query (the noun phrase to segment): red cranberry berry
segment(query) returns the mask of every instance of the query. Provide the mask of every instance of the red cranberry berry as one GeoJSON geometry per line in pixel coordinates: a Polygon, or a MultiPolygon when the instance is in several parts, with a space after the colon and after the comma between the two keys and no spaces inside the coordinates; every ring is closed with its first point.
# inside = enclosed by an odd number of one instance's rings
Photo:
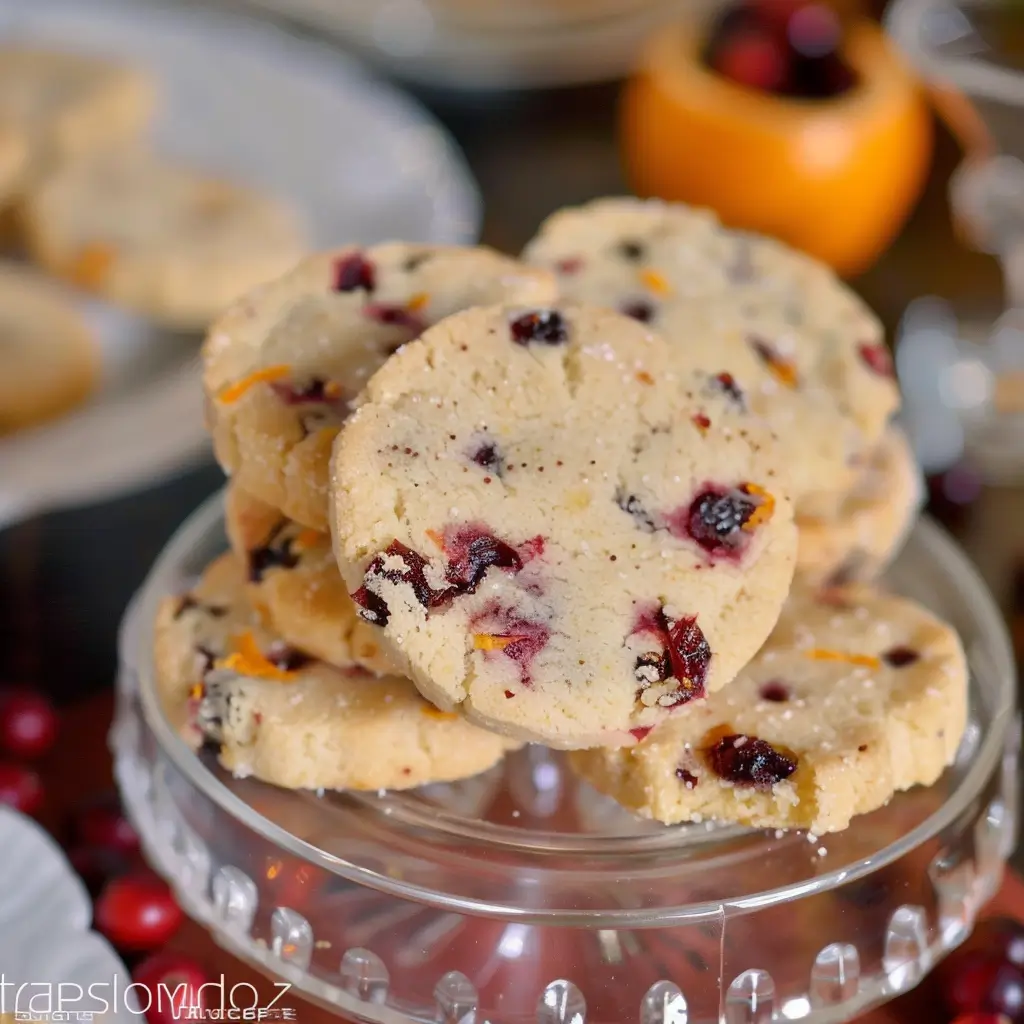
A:
{"type": "Polygon", "coordinates": [[[1015,1024],[1012,1020],[1003,1014],[995,1013],[980,1012],[958,1015],[950,1024],[1015,1024]]]}
{"type": "Polygon", "coordinates": [[[858,349],[861,359],[870,370],[879,376],[890,377],[894,376],[894,370],[892,358],[886,345],[880,344],[861,344],[858,349]]]}
{"type": "Polygon", "coordinates": [[[747,786],[766,791],[793,774],[797,767],[797,762],[759,738],[740,734],[726,735],[704,752],[711,769],[722,778],[739,786],[747,786]]]}
{"type": "Polygon", "coordinates": [[[334,268],[334,290],[340,292],[349,292],[360,290],[370,293],[374,290],[376,282],[375,266],[361,254],[357,252],[341,258],[336,261],[334,268]]]}
{"type": "MultiPolygon", "coordinates": [[[[206,1003],[203,987],[209,980],[205,970],[195,961],[182,955],[167,951],[161,951],[146,958],[134,970],[132,976],[133,983],[149,989],[149,1007],[145,1014],[148,1024],[176,1024],[189,1019],[201,1019],[206,1003]]],[[[145,997],[141,997],[141,1003],[146,1003],[145,997]]]]}
{"type": "Polygon", "coordinates": [[[110,879],[126,874],[137,865],[136,859],[118,850],[96,846],[78,845],[69,849],[68,858],[72,867],[84,883],[91,896],[96,897],[110,879]]]}
{"type": "Polygon", "coordinates": [[[21,759],[33,759],[41,756],[50,750],[56,739],[58,727],[56,713],[51,703],[42,695],[27,690],[13,690],[0,696],[0,751],[21,759]]]}
{"type": "Polygon", "coordinates": [[[122,952],[145,952],[156,948],[167,942],[177,930],[184,916],[167,884],[153,874],[139,874],[111,880],[104,888],[95,905],[95,927],[122,952]]]}
{"type": "Polygon", "coordinates": [[[1007,918],[994,918],[981,921],[969,939],[940,965],[936,973],[939,991],[946,1008],[952,1015],[975,1013],[1004,1014],[1014,1024],[1024,1020],[1024,924],[1007,918]]]}
{"type": "Polygon", "coordinates": [[[74,818],[72,827],[75,838],[83,846],[114,851],[128,855],[135,855],[139,849],[138,835],[123,813],[114,797],[109,796],[85,806],[74,818]]]}
{"type": "Polygon", "coordinates": [[[761,699],[766,701],[780,703],[787,702],[790,698],[790,692],[788,687],[783,683],[777,680],[771,680],[761,685],[759,692],[761,699]]]}
{"type": "Polygon", "coordinates": [[[0,805],[5,805],[27,815],[34,815],[41,809],[44,799],[44,791],[40,777],[32,770],[20,764],[0,761],[0,805]]]}
{"type": "Polygon", "coordinates": [[[892,648],[886,651],[882,654],[882,660],[891,667],[898,668],[902,668],[910,665],[918,661],[920,657],[920,653],[909,647],[900,645],[892,648]]]}
{"type": "Polygon", "coordinates": [[[566,342],[568,338],[568,330],[564,318],[557,310],[540,310],[520,315],[509,324],[513,341],[521,345],[537,342],[547,345],[558,345],[566,342]]]}

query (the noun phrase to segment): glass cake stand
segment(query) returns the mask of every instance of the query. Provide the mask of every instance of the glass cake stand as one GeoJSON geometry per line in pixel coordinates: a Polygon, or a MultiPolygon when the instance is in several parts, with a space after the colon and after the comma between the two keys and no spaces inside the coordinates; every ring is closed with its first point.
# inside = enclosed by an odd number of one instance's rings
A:
{"type": "Polygon", "coordinates": [[[1012,656],[998,613],[973,568],[946,535],[929,521],[917,525],[888,582],[957,624],[972,670],[970,723],[956,763],[934,787],[903,793],[841,834],[772,833],[700,824],[668,827],[638,820],[572,777],[560,755],[530,746],[476,779],[403,793],[343,794],[287,791],[224,773],[210,754],[193,754],[164,720],[153,689],[151,622],[161,596],[184,590],[225,545],[219,496],[201,507],[169,544],[126,616],[122,631],[118,711],[112,737],[119,786],[150,860],[173,885],[182,905],[230,951],[349,1019],[384,1024],[762,1024],[772,1020],[845,1021],[913,986],[971,930],[978,907],[995,892],[1016,831],[1018,729],[1012,656]]]}

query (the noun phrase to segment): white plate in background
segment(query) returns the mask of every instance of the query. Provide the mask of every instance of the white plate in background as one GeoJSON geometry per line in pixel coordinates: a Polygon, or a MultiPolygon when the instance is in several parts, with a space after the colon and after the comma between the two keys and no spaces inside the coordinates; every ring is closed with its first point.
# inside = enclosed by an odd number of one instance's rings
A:
{"type": "MultiPolygon", "coordinates": [[[[460,155],[443,130],[416,103],[329,46],[294,36],[258,19],[176,3],[131,0],[0,0],[0,41],[33,43],[103,53],[138,63],[158,78],[162,100],[153,140],[166,154],[201,168],[265,188],[292,201],[301,212],[315,249],[347,242],[369,243],[390,238],[454,243],[474,240],[479,222],[479,197],[460,155]]],[[[46,509],[95,501],[153,483],[199,458],[206,450],[196,361],[197,338],[169,335],[136,317],[91,301],[85,306],[101,337],[105,369],[102,389],[90,404],[51,424],[0,439],[0,526],[46,509]]]]}

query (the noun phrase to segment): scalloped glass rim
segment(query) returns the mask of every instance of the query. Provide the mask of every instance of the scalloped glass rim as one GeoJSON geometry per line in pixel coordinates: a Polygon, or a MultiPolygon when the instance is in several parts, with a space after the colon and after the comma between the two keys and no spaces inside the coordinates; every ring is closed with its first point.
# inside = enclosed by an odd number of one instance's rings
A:
{"type": "MultiPolygon", "coordinates": [[[[960,595],[976,617],[981,650],[992,663],[988,667],[996,685],[991,700],[989,727],[971,756],[970,768],[941,806],[898,841],[856,864],[823,873],[807,880],[735,898],[673,906],[568,910],[528,908],[452,894],[404,881],[333,856],[304,841],[257,813],[205,767],[164,718],[153,686],[151,658],[152,623],[158,601],[173,589],[168,584],[192,551],[221,528],[223,495],[217,492],[188,518],[160,555],[122,624],[120,643],[122,661],[138,674],[142,714],[162,749],[184,778],[224,811],[280,849],[315,864],[320,869],[363,886],[435,908],[500,919],[611,928],[652,927],[719,917],[723,908],[739,910],[768,907],[851,883],[893,862],[957,820],[978,796],[998,767],[1015,708],[1015,669],[1009,641],[996,606],[973,566],[943,529],[925,518],[914,527],[909,544],[920,546],[931,563],[957,582],[960,595]]],[[[708,834],[703,826],[679,826],[647,835],[579,837],[531,832],[528,846],[515,843],[518,853],[649,853],[669,847],[681,849],[680,837],[690,829],[694,844],[708,834]]],[[[470,828],[439,812],[430,816],[435,830],[440,823],[455,837],[480,838],[490,843],[501,842],[503,826],[483,825],[470,828]]],[[[708,837],[712,842],[755,834],[739,828],[719,828],[708,837]]],[[[416,824],[415,814],[402,813],[400,804],[396,819],[416,824]]],[[[787,838],[803,842],[802,833],[788,833],[787,838]]],[[[360,794],[361,803],[374,797],[360,794]]]]}
{"type": "Polygon", "coordinates": [[[953,18],[962,13],[960,9],[979,8],[993,5],[993,0],[894,0],[885,15],[885,28],[917,71],[935,82],[949,81],[972,95],[1015,105],[1024,104],[1024,73],[996,65],[979,57],[956,57],[948,53],[941,53],[927,36],[926,25],[928,19],[953,18]]]}

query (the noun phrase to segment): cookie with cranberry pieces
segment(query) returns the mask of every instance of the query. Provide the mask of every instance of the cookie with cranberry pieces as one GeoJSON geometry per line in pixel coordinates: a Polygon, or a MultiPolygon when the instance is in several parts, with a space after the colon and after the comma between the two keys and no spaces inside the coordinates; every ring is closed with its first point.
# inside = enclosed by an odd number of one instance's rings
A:
{"type": "Polygon", "coordinates": [[[304,230],[291,206],[258,190],[215,178],[136,148],[115,148],[65,163],[29,188],[20,211],[26,246],[32,258],[51,273],[108,300],[182,330],[203,330],[227,305],[252,288],[287,271],[305,252],[304,230]]]}
{"type": "Polygon", "coordinates": [[[24,266],[9,263],[0,265],[0,434],[30,426],[62,414],[86,399],[96,386],[100,369],[100,350],[96,338],[64,290],[52,281],[24,266]]]}
{"type": "Polygon", "coordinates": [[[870,580],[879,576],[902,546],[922,507],[925,492],[921,472],[907,438],[899,428],[891,427],[866,468],[835,514],[828,517],[797,516],[798,537],[797,576],[806,584],[833,584],[870,580]]]}
{"type": "Polygon", "coordinates": [[[472,776],[498,762],[510,746],[507,740],[474,727],[460,716],[441,712],[426,702],[409,681],[392,676],[378,677],[358,669],[340,670],[307,655],[264,628],[245,598],[244,566],[231,554],[213,561],[191,593],[166,598],[159,607],[155,629],[156,681],[165,714],[194,747],[206,742],[218,745],[221,765],[237,776],[251,776],[286,788],[375,790],[381,788],[400,789],[472,776]]]}
{"type": "Polygon", "coordinates": [[[446,319],[395,355],[369,382],[359,407],[340,434],[333,460],[335,554],[362,615],[379,627],[401,665],[428,699],[444,708],[461,708],[471,720],[516,737],[563,748],[634,742],[630,731],[657,725],[688,702],[728,683],[768,636],[789,590],[795,555],[795,532],[777,443],[768,428],[698,376],[676,371],[671,345],[632,319],[594,307],[512,305],[472,309],[446,319]]]}
{"type": "Polygon", "coordinates": [[[767,419],[791,452],[790,463],[797,514],[832,515],[853,485],[864,463],[879,443],[900,398],[878,320],[863,303],[824,266],[772,239],[726,230],[707,212],[657,200],[610,198],[552,214],[524,252],[528,261],[556,272],[564,298],[610,306],[653,326],[674,343],[683,366],[715,371],[736,398],[767,419]]]}
{"type": "Polygon", "coordinates": [[[224,468],[248,492],[304,526],[326,532],[329,527],[328,467],[332,442],[363,385],[390,354],[420,334],[429,324],[468,306],[501,302],[544,303],[554,299],[555,285],[552,276],[486,248],[387,243],[363,249],[349,247],[312,256],[288,274],[239,301],[213,324],[204,347],[204,378],[216,456],[224,468]]]}
{"type": "Polygon", "coordinates": [[[798,587],[761,652],[728,688],[687,708],[632,749],[582,751],[571,756],[574,769],[594,786],[641,815],[668,823],[709,820],[772,828],[806,828],[818,834],[846,829],[852,817],[882,807],[895,792],[933,783],[954,759],[967,719],[967,664],[956,630],[913,602],[866,586],[850,586],[817,595],[798,587]]]}
{"type": "Polygon", "coordinates": [[[382,648],[378,630],[361,617],[346,589],[333,554],[330,536],[289,521],[281,513],[243,491],[237,484],[229,484],[225,499],[225,524],[232,550],[245,567],[248,601],[268,626],[290,643],[336,667],[347,668],[356,665],[381,675],[395,670],[382,648]]]}

